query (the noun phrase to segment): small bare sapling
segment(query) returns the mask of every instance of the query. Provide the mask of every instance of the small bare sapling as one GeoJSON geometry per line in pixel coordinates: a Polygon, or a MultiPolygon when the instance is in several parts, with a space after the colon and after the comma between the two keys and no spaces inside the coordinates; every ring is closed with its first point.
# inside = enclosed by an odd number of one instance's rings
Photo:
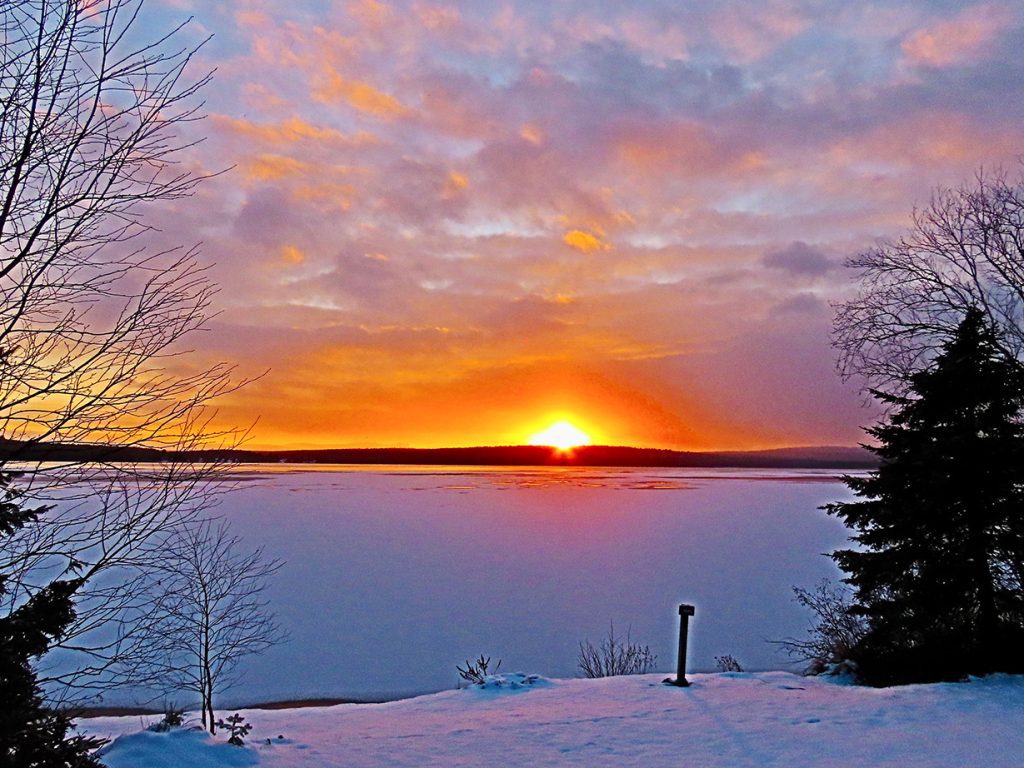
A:
{"type": "Polygon", "coordinates": [[[501,664],[501,659],[498,660],[492,671],[490,669],[490,657],[485,657],[482,653],[475,662],[466,661],[466,668],[456,665],[456,667],[461,679],[471,684],[484,684],[486,676],[497,672],[501,664]]]}
{"type": "Polygon", "coordinates": [[[629,627],[625,638],[617,637],[612,622],[608,635],[596,647],[589,641],[581,642],[577,665],[586,678],[596,678],[623,675],[644,674],[654,671],[657,658],[647,645],[632,642],[629,627]]]}
{"type": "Polygon", "coordinates": [[[717,669],[721,672],[743,672],[744,670],[742,666],[736,658],[730,654],[728,654],[721,656],[716,656],[715,659],[717,669]]]}

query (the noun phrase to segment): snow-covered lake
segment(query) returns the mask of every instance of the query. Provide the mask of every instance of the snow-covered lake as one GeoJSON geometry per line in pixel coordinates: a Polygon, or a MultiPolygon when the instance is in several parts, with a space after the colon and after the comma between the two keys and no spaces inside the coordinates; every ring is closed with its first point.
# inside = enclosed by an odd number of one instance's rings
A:
{"type": "Polygon", "coordinates": [[[455,665],[483,653],[503,660],[502,671],[526,670],[552,677],[574,677],[580,640],[599,641],[613,620],[617,631],[651,646],[664,670],[674,669],[679,602],[693,602],[689,660],[691,670],[713,670],[716,655],[733,654],[748,670],[787,668],[791,664],[768,640],[804,632],[808,616],[792,600],[791,585],[812,586],[819,578],[839,576],[825,553],[845,544],[846,530],[816,507],[849,496],[837,472],[810,471],[554,468],[367,467],[263,465],[240,468],[237,488],[224,496],[220,509],[246,541],[287,562],[274,579],[268,596],[291,640],[245,665],[245,682],[222,698],[226,704],[285,698],[330,697],[390,697],[455,687],[455,665]]]}

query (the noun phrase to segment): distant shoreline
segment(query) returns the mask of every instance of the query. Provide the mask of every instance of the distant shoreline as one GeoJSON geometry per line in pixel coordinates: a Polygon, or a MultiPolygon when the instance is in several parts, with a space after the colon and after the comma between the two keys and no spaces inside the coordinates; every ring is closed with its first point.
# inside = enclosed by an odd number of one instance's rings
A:
{"type": "MultiPolygon", "coordinates": [[[[374,704],[385,703],[409,697],[355,699],[349,698],[313,698],[291,699],[217,708],[235,710],[278,710],[336,706],[346,704],[374,704]]],[[[85,706],[68,709],[67,714],[74,719],[88,719],[104,717],[148,716],[162,716],[166,711],[161,708],[138,706],[113,706],[85,706]]],[[[198,705],[192,708],[184,707],[186,713],[198,710],[198,705]]]]}
{"type": "Polygon", "coordinates": [[[194,462],[321,464],[364,464],[442,466],[569,466],[590,467],[818,469],[856,470],[875,468],[877,459],[863,447],[828,446],[784,448],[755,451],[726,451],[698,452],[619,446],[581,446],[568,451],[559,451],[547,446],[489,446],[454,448],[352,448],[260,451],[236,449],[175,452],[146,448],[102,445],[50,444],[0,440],[0,461],[128,463],[185,461],[194,462]]]}

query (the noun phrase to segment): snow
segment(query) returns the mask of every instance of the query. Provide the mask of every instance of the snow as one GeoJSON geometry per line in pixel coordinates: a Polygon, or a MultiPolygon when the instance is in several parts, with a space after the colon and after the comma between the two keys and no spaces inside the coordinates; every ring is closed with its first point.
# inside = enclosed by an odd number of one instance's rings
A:
{"type": "Polygon", "coordinates": [[[552,685],[551,681],[538,675],[516,672],[518,673],[485,675],[483,682],[467,686],[467,690],[488,694],[499,693],[511,693],[524,692],[534,687],[546,687],[552,685]]]}
{"type": "Polygon", "coordinates": [[[689,689],[662,685],[660,675],[583,680],[536,680],[534,685],[522,685],[524,678],[502,675],[503,682],[383,704],[241,712],[255,727],[244,748],[232,747],[198,732],[138,733],[140,718],[102,718],[82,721],[83,730],[94,736],[123,736],[108,747],[105,758],[112,768],[151,768],[168,765],[210,768],[257,764],[268,768],[307,766],[481,766],[486,765],[579,766],[864,766],[935,767],[985,764],[987,768],[1020,766],[1024,749],[1024,677],[999,675],[958,684],[939,684],[877,689],[842,684],[829,678],[806,678],[783,672],[692,674],[689,689]],[[521,683],[510,696],[511,679],[521,683]]]}
{"type": "Polygon", "coordinates": [[[146,730],[121,736],[105,748],[102,757],[104,763],[110,768],[179,768],[184,765],[193,768],[231,768],[256,765],[261,761],[257,751],[237,747],[214,739],[202,730],[184,729],[175,729],[167,732],[159,733],[146,730]]]}

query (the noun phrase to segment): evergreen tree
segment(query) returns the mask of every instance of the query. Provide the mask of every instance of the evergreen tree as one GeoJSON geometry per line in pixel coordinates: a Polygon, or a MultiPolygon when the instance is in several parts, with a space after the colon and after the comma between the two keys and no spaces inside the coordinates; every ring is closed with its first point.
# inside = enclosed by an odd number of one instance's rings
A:
{"type": "MultiPolygon", "coordinates": [[[[67,735],[72,722],[66,715],[45,708],[31,662],[42,655],[74,619],[73,596],[82,583],[81,579],[56,580],[36,592],[9,614],[0,618],[0,768],[93,768],[102,765],[90,755],[101,743],[97,740],[67,735]]],[[[10,487],[11,474],[0,472],[0,542],[34,521],[46,508],[25,509],[21,506],[18,493],[10,487]]],[[[7,576],[0,572],[0,599],[12,600],[7,576]]]]}
{"type": "Polygon", "coordinates": [[[907,397],[874,393],[895,409],[888,422],[867,430],[879,443],[870,449],[881,459],[879,468],[866,477],[850,477],[845,482],[861,500],[824,507],[856,532],[850,539],[861,547],[832,553],[857,593],[854,611],[868,618],[868,632],[852,653],[863,681],[877,685],[959,679],[965,675],[1024,670],[1024,461],[1024,427],[1020,419],[1024,398],[1024,367],[1001,352],[997,334],[978,309],[971,309],[930,367],[913,375],[907,397]]]}

